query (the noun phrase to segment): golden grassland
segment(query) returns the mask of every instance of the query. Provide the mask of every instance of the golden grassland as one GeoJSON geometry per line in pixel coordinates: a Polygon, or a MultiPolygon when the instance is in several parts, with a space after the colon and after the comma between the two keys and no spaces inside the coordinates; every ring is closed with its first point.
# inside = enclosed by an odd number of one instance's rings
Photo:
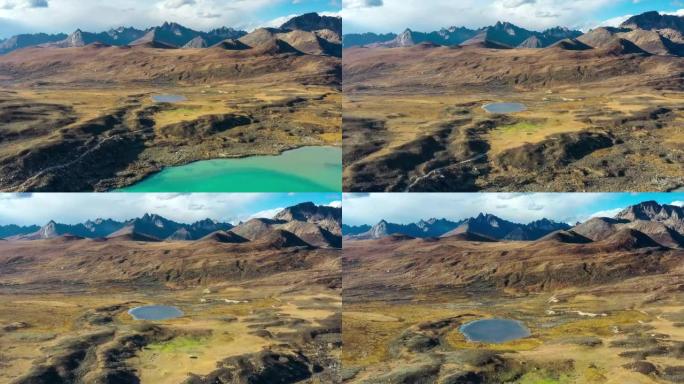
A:
{"type": "MultiPolygon", "coordinates": [[[[126,362],[136,370],[142,383],[158,383],[181,382],[187,378],[189,373],[207,374],[216,369],[217,363],[229,357],[258,352],[265,348],[278,344],[278,340],[253,333],[260,313],[272,313],[276,318],[301,319],[313,326],[335,314],[341,306],[340,295],[316,288],[284,294],[279,287],[262,287],[256,290],[241,287],[219,286],[209,290],[201,288],[169,291],[141,292],[84,292],[76,293],[0,294],[0,325],[23,322],[27,327],[14,330],[0,331],[0,343],[3,347],[0,353],[0,382],[8,382],[28,372],[34,364],[47,356],[53,346],[68,338],[74,338],[100,328],[84,321],[84,315],[94,309],[123,304],[126,308],[154,304],[176,305],[184,311],[183,317],[163,321],[151,322],[162,327],[175,337],[150,343],[126,362]],[[236,300],[242,302],[230,303],[225,300],[236,300]]],[[[113,322],[103,326],[123,335],[143,322],[135,320],[123,310],[115,316],[113,322]]],[[[264,329],[271,332],[299,332],[286,324],[278,327],[268,326],[264,329]]]]}
{"type": "MultiPolygon", "coordinates": [[[[505,180],[526,180],[530,171],[511,166],[508,159],[502,158],[507,152],[542,143],[560,134],[575,134],[588,131],[613,133],[620,130],[618,145],[591,151],[576,165],[565,165],[558,168],[557,181],[530,188],[555,188],[583,190],[621,190],[650,191],[662,187],[655,179],[660,179],[671,188],[681,176],[681,163],[677,160],[684,142],[684,112],[681,108],[684,93],[639,89],[628,90],[606,85],[597,84],[583,90],[563,85],[546,89],[523,89],[494,92],[465,90],[461,93],[445,90],[439,93],[418,89],[414,93],[382,88],[351,92],[343,97],[344,118],[363,118],[384,123],[384,129],[355,144],[362,148],[369,141],[381,138],[382,144],[356,159],[346,161],[344,171],[345,189],[354,190],[355,171],[363,166],[375,167],[375,163],[381,164],[388,156],[408,151],[406,147],[425,137],[449,134],[443,143],[450,155],[440,160],[441,166],[466,162],[476,154],[488,171],[474,182],[478,189],[500,191],[505,180]],[[619,121],[640,114],[646,114],[655,108],[670,108],[675,117],[655,129],[641,129],[638,122],[619,125],[619,121]],[[526,111],[504,115],[492,115],[481,107],[491,102],[518,102],[526,105],[526,111]],[[485,151],[464,157],[460,154],[474,141],[484,143],[485,151]],[[623,171],[610,174],[596,165],[606,162],[623,171]],[[626,148],[639,148],[639,142],[658,143],[649,150],[626,148]],[[630,174],[634,169],[640,169],[641,178],[630,174]]],[[[401,164],[410,171],[408,184],[429,172],[432,168],[423,168],[424,164],[401,164]]],[[[549,158],[546,164],[553,164],[557,160],[549,158]]]]}
{"type": "MultiPolygon", "coordinates": [[[[460,316],[464,322],[480,318],[498,317],[521,319],[531,330],[531,337],[498,344],[468,342],[456,327],[444,336],[443,351],[494,351],[527,363],[549,368],[529,372],[509,382],[522,384],[631,383],[665,383],[652,375],[646,375],[626,369],[624,365],[633,361],[619,354],[634,349],[610,344],[629,337],[659,335],[672,342],[684,342],[684,327],[678,326],[673,319],[684,313],[684,306],[674,298],[662,304],[644,304],[639,295],[619,294],[597,296],[565,291],[558,301],[554,295],[545,294],[511,298],[487,298],[486,303],[466,302],[460,297],[448,302],[445,297],[401,303],[366,302],[346,304],[343,316],[343,338],[345,346],[342,356],[344,366],[362,368],[363,372],[356,379],[369,379],[391,367],[398,367],[410,361],[420,361],[420,354],[399,357],[389,355],[392,342],[406,330],[422,323],[460,316]],[[560,361],[573,361],[569,368],[560,368],[560,361]],[[582,344],[585,339],[593,344],[582,344]]],[[[681,365],[681,360],[671,356],[649,356],[648,361],[657,365],[672,366],[681,365]]]]}

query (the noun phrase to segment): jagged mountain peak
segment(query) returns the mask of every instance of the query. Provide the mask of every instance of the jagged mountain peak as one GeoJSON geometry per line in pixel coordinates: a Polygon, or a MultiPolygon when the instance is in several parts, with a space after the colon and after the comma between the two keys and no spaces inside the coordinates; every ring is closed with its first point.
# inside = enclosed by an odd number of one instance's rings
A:
{"type": "Polygon", "coordinates": [[[673,29],[684,33],[684,16],[661,14],[656,11],[650,11],[638,15],[632,16],[621,24],[619,27],[633,29],[656,30],[663,29],[673,29]]]}
{"type": "Polygon", "coordinates": [[[631,221],[638,220],[669,221],[680,221],[684,226],[684,208],[672,205],[663,204],[662,205],[655,201],[646,201],[626,208],[615,216],[618,219],[622,219],[631,221]]]}
{"type": "Polygon", "coordinates": [[[342,22],[341,17],[323,16],[315,12],[312,12],[294,17],[283,24],[279,27],[284,30],[301,30],[311,32],[318,30],[327,29],[331,30],[340,35],[342,34],[342,22]]]}

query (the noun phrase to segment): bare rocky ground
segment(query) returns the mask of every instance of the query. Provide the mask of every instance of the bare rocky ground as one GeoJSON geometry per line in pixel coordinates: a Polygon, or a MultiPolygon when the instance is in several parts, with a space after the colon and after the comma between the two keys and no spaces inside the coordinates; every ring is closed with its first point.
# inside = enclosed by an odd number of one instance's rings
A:
{"type": "Polygon", "coordinates": [[[105,191],[130,185],[165,167],[181,165],[200,160],[277,154],[289,149],[313,145],[341,145],[340,61],[339,57],[291,52],[273,52],[260,50],[232,51],[218,48],[181,50],[168,50],[145,47],[122,48],[116,47],[86,46],[75,48],[28,48],[0,57],[0,70],[4,73],[0,83],[0,189],[7,191],[105,191]],[[187,99],[177,103],[157,103],[151,97],[160,94],[178,95],[187,99]]]}
{"type": "Polygon", "coordinates": [[[18,384],[95,383],[272,383],[320,383],[339,382],[339,355],[341,351],[341,298],[340,249],[314,247],[289,232],[261,227],[254,230],[247,224],[242,233],[254,240],[233,242],[224,236],[212,236],[196,241],[139,241],[130,236],[96,239],[61,236],[43,240],[0,240],[0,367],[0,382],[18,384]],[[128,314],[129,309],[145,305],[172,305],[183,311],[183,316],[164,321],[138,321],[128,314]]]}
{"type": "Polygon", "coordinates": [[[682,58],[608,53],[603,51],[569,52],[558,48],[535,50],[501,50],[476,47],[453,48],[420,45],[406,48],[355,48],[344,51],[344,189],[348,191],[668,191],[684,187],[681,170],[684,159],[682,144],[683,110],[681,106],[682,82],[677,74],[682,64],[682,58]],[[507,114],[490,114],[481,108],[491,102],[518,102],[526,105],[526,111],[507,114]]]}
{"type": "Polygon", "coordinates": [[[682,293],[681,250],[612,248],[607,244],[563,244],[548,240],[538,244],[521,242],[482,243],[465,241],[457,238],[421,239],[392,237],[376,240],[345,240],[343,298],[343,381],[351,383],[436,383],[681,383],[684,339],[682,293]],[[532,332],[529,337],[498,344],[468,341],[458,328],[463,324],[483,318],[501,318],[521,321],[532,332]]]}

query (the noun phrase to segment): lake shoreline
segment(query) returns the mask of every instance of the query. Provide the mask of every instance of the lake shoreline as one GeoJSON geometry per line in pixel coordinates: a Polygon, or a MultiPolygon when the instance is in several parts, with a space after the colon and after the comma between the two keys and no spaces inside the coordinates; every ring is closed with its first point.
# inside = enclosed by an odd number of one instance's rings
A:
{"type": "MultiPolygon", "coordinates": [[[[342,145],[335,144],[335,145],[326,144],[324,145],[304,145],[286,146],[274,151],[231,156],[202,158],[189,161],[185,161],[172,164],[146,172],[138,178],[133,178],[127,179],[125,184],[119,185],[111,189],[106,192],[129,193],[128,189],[137,185],[145,182],[169,169],[191,166],[199,163],[220,160],[237,160],[255,158],[262,158],[279,157],[291,152],[308,148],[315,149],[339,149],[341,157],[342,145]]],[[[341,168],[340,170],[340,179],[341,177],[341,168]]],[[[341,158],[340,159],[340,167],[341,165],[341,158]]]]}

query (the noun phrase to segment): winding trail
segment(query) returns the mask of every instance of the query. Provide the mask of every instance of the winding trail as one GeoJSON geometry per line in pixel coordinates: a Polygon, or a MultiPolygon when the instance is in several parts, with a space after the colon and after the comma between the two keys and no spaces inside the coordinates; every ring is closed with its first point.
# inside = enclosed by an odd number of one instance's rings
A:
{"type": "MultiPolygon", "coordinates": [[[[423,180],[439,173],[444,167],[438,168],[433,170],[422,176],[416,178],[405,190],[405,192],[410,192],[412,187],[413,187],[418,183],[423,180]]],[[[472,162],[476,161],[487,156],[486,152],[477,155],[466,160],[461,161],[451,165],[450,166],[466,164],[472,162]]]]}

